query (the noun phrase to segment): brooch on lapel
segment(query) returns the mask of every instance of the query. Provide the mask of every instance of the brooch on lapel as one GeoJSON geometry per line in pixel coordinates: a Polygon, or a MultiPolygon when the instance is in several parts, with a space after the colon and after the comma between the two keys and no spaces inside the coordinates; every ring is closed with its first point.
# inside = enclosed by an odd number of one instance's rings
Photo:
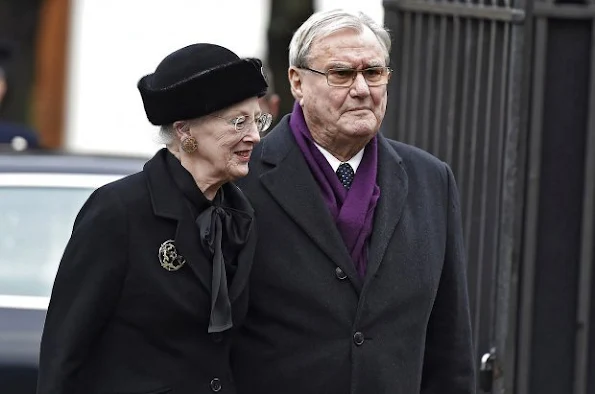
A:
{"type": "Polygon", "coordinates": [[[161,244],[158,254],[159,259],[161,266],[165,269],[169,271],[176,271],[180,269],[186,262],[183,256],[179,255],[175,247],[173,240],[167,240],[161,244]]]}

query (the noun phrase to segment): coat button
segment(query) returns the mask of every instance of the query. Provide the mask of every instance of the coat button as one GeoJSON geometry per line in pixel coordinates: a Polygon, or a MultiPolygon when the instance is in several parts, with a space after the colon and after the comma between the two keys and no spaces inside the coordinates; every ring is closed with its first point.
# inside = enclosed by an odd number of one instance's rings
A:
{"type": "Polygon", "coordinates": [[[218,332],[214,332],[216,333],[211,334],[211,338],[213,342],[217,343],[221,343],[223,340],[223,334],[218,332]]]}
{"type": "Polygon", "coordinates": [[[356,331],[353,337],[354,343],[358,346],[362,345],[364,342],[364,337],[363,333],[362,333],[358,331],[357,333],[356,331]]]}
{"type": "Polygon", "coordinates": [[[335,272],[336,276],[339,280],[343,280],[347,278],[347,276],[343,270],[340,267],[336,267],[335,272]]]}
{"type": "Polygon", "coordinates": [[[214,392],[219,392],[222,388],[221,382],[219,378],[213,378],[210,383],[211,390],[214,392]]]}

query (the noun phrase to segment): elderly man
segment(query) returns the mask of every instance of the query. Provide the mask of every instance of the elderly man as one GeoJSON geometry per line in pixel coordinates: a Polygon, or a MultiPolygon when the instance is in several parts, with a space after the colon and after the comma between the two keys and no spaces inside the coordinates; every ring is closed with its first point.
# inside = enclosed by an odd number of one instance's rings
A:
{"type": "Polygon", "coordinates": [[[313,14],[296,32],[290,44],[289,80],[296,102],[292,113],[284,117],[253,152],[249,175],[239,183],[255,207],[259,233],[251,281],[250,308],[232,359],[239,393],[251,394],[466,394],[475,392],[474,365],[458,192],[450,168],[443,162],[420,150],[377,134],[386,110],[390,39],[388,33],[366,15],[337,11],[313,14]]]}

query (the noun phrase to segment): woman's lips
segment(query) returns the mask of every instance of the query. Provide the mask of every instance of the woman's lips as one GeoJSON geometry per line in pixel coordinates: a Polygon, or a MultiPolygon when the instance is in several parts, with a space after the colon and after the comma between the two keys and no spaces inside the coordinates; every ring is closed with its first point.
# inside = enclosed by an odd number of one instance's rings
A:
{"type": "Polygon", "coordinates": [[[250,160],[251,152],[251,150],[244,150],[242,151],[236,151],[235,154],[239,157],[240,161],[247,162],[250,160]]]}

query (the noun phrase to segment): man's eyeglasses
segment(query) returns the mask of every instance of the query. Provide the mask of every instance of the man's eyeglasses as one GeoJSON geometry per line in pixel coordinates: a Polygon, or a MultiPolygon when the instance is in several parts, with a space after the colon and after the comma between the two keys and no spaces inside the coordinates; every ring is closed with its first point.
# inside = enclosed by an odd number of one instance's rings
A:
{"type": "Polygon", "coordinates": [[[351,86],[357,77],[358,73],[362,73],[367,84],[371,87],[379,86],[388,84],[392,71],[389,67],[380,66],[378,67],[371,67],[361,70],[349,68],[333,68],[329,69],[325,72],[320,71],[305,67],[301,69],[304,69],[314,73],[326,76],[328,85],[334,87],[347,87],[351,86]]]}
{"type": "Polygon", "coordinates": [[[242,115],[237,117],[233,119],[229,119],[221,117],[216,115],[210,114],[209,115],[226,121],[230,124],[234,126],[235,131],[239,133],[243,132],[249,129],[254,122],[259,133],[266,131],[270,126],[272,122],[272,115],[267,113],[263,113],[253,118],[246,115],[242,115]]]}

